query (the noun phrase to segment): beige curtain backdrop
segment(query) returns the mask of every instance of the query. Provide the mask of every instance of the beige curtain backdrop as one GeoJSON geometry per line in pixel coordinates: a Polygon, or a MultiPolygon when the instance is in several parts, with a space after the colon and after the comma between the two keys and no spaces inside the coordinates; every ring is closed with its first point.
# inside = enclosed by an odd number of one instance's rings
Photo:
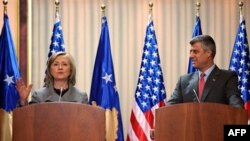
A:
{"type": "MultiPolygon", "coordinates": [[[[106,14],[108,18],[111,46],[117,86],[120,98],[120,102],[123,120],[124,134],[126,136],[130,115],[132,103],[138,79],[141,61],[148,16],[148,0],[109,0],[105,1],[101,0],[60,0],[60,11],[66,51],[70,53],[74,56],[77,66],[77,87],[89,94],[90,90],[94,63],[100,34],[101,18],[100,8],[102,3],[106,2],[106,14]]],[[[192,36],[193,27],[195,22],[195,6],[196,0],[153,0],[154,5],[153,10],[153,19],[154,21],[164,79],[168,97],[171,95],[179,76],[187,72],[187,68],[189,52],[189,41],[192,36]]],[[[215,59],[216,64],[221,68],[228,69],[229,62],[239,21],[239,15],[238,0],[200,0],[201,4],[200,14],[203,33],[211,35],[215,40],[217,44],[217,53],[215,59]]],[[[33,90],[42,87],[48,50],[52,33],[55,11],[54,0],[32,0],[31,3],[32,20],[31,24],[32,28],[32,43],[30,48],[31,54],[31,83],[33,83],[33,90]]],[[[250,35],[250,0],[243,0],[244,4],[244,15],[246,20],[248,35],[250,35]]]]}

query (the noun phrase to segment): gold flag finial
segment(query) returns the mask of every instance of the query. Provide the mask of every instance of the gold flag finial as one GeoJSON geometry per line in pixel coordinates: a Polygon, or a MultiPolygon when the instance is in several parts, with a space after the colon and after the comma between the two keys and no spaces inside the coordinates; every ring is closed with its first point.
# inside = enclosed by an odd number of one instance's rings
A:
{"type": "Polygon", "coordinates": [[[240,15],[242,15],[242,11],[244,3],[241,1],[239,1],[239,3],[240,15]]]}
{"type": "Polygon", "coordinates": [[[149,13],[152,14],[153,2],[151,0],[149,3],[149,13]]]}
{"type": "Polygon", "coordinates": [[[8,1],[7,0],[3,0],[4,8],[4,13],[7,14],[7,7],[8,1]]]}
{"type": "Polygon", "coordinates": [[[102,4],[101,7],[102,16],[105,16],[105,8],[106,8],[105,4],[102,4]]]}
{"type": "Polygon", "coordinates": [[[56,16],[55,14],[56,18],[59,14],[59,7],[60,3],[59,0],[55,0],[56,10],[56,14],[55,12],[56,16]]]}
{"type": "Polygon", "coordinates": [[[199,16],[199,12],[200,8],[201,5],[199,1],[197,1],[196,4],[196,15],[199,16]]]}

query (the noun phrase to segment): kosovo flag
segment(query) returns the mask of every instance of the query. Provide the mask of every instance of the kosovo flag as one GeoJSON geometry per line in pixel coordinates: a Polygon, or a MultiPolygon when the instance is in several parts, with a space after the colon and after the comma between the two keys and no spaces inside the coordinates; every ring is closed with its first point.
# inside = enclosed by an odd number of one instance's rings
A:
{"type": "Polygon", "coordinates": [[[4,14],[4,23],[1,34],[0,39],[0,108],[3,108],[5,111],[10,112],[15,108],[19,99],[19,95],[16,89],[15,85],[16,79],[18,79],[20,76],[15,50],[14,44],[12,38],[11,32],[9,24],[9,20],[7,14],[4,14]]]}
{"type": "MultiPolygon", "coordinates": [[[[199,16],[196,16],[196,20],[193,32],[192,37],[199,36],[197,35],[202,35],[201,23],[200,18],[199,16]]],[[[189,73],[195,72],[197,70],[193,67],[191,59],[189,59],[188,72],[189,73]]]]}
{"type": "Polygon", "coordinates": [[[92,82],[90,96],[90,104],[94,101],[97,105],[102,107],[107,110],[106,111],[106,123],[109,123],[109,125],[106,125],[106,140],[113,140],[122,141],[124,140],[123,131],[122,119],[120,110],[119,97],[118,92],[116,86],[115,75],[113,67],[112,55],[111,54],[110,43],[108,25],[106,17],[104,17],[106,16],[102,17],[102,27],[98,48],[95,63],[94,70],[92,78],[92,82]]]}

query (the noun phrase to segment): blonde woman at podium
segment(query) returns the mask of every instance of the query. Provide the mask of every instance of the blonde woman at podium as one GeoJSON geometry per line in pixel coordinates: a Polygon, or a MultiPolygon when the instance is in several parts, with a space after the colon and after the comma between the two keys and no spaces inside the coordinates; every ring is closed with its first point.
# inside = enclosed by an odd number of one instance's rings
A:
{"type": "Polygon", "coordinates": [[[197,71],[192,73],[187,74],[180,77],[176,85],[176,87],[172,95],[168,101],[167,100],[167,105],[178,104],[176,103],[197,102],[208,102],[226,104],[231,105],[235,107],[243,108],[244,103],[240,95],[240,92],[238,88],[238,78],[236,73],[232,71],[219,69],[214,63],[214,59],[216,52],[216,47],[215,42],[211,36],[207,35],[201,35],[195,37],[190,41],[191,47],[190,52],[190,56],[192,63],[193,67],[197,69],[197,71]]]}
{"type": "Polygon", "coordinates": [[[88,98],[86,93],[81,91],[74,86],[76,82],[76,69],[75,64],[73,58],[70,54],[63,52],[57,52],[50,57],[47,63],[46,74],[45,79],[45,83],[44,87],[34,91],[30,102],[28,102],[28,97],[31,91],[32,85],[33,84],[31,84],[27,86],[25,85],[22,79],[17,80],[16,85],[16,87],[19,93],[20,99],[19,106],[23,106],[29,104],[27,103],[33,104],[31,103],[53,102],[58,102],[62,101],[67,102],[75,102],[88,104],[88,98]]]}

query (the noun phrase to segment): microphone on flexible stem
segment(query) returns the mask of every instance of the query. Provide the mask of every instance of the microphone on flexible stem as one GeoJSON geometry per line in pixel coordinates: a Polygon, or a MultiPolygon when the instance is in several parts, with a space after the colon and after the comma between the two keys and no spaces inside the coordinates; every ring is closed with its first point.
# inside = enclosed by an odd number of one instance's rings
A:
{"type": "Polygon", "coordinates": [[[198,96],[194,88],[193,90],[194,94],[195,94],[196,98],[198,101],[199,104],[200,102],[200,98],[199,100],[198,96]]]}
{"type": "Polygon", "coordinates": [[[62,90],[63,88],[61,86],[60,90],[59,101],[60,103],[61,100],[62,90]]]}

